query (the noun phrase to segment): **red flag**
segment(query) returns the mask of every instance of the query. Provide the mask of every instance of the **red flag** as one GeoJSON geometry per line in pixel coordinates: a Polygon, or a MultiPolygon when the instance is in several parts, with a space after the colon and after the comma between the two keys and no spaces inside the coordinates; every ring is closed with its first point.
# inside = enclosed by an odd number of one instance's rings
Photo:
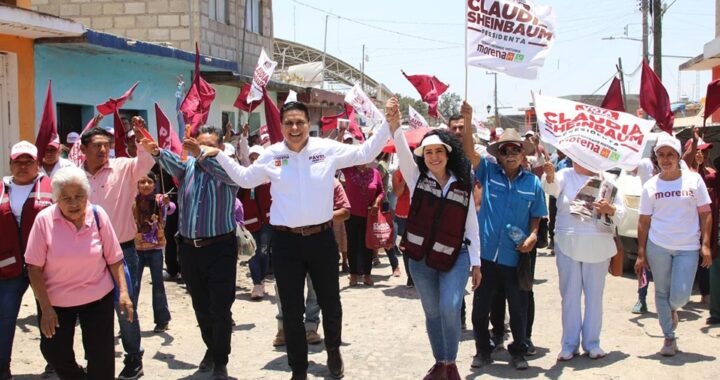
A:
{"type": "Polygon", "coordinates": [[[234,106],[239,109],[246,112],[250,113],[255,109],[262,103],[262,99],[255,101],[250,104],[247,103],[247,98],[251,89],[251,85],[246,83],[242,87],[240,93],[235,101],[234,106]]]}
{"type": "Polygon", "coordinates": [[[114,131],[114,136],[115,144],[114,142],[115,156],[116,158],[125,157],[130,157],[127,151],[126,140],[125,141],[126,133],[122,121],[118,111],[116,109],[113,114],[114,116],[114,121],[113,125],[114,131]]]}
{"type": "Polygon", "coordinates": [[[282,125],[279,110],[275,104],[269,96],[267,90],[263,90],[263,98],[265,114],[265,117],[268,129],[268,133],[272,144],[282,141],[284,138],[282,134],[282,125]]]}
{"type": "MultiPolygon", "coordinates": [[[[82,152],[80,148],[81,144],[81,138],[73,144],[68,154],[68,160],[69,160],[79,167],[82,165],[85,160],[85,156],[82,152]]],[[[80,134],[81,137],[88,130],[92,127],[94,122],[95,118],[92,118],[87,124],[84,128],[80,134]]]]}
{"type": "Polygon", "coordinates": [[[409,80],[419,93],[423,101],[429,105],[429,115],[435,118],[438,118],[437,107],[440,96],[447,90],[449,86],[443,83],[434,76],[424,75],[408,75],[402,70],[403,75],[409,80]]]}
{"type": "Polygon", "coordinates": [[[674,121],[674,115],[671,110],[671,105],[668,94],[661,81],[645,61],[643,60],[641,83],[639,101],[642,108],[646,113],[654,118],[660,129],[668,133],[672,134],[672,129],[674,121]]]}
{"type": "Polygon", "coordinates": [[[104,103],[96,106],[99,113],[103,115],[108,115],[113,113],[117,111],[127,100],[132,94],[136,87],[138,86],[139,82],[137,82],[120,97],[116,99],[110,98],[104,103]]]}
{"type": "Polygon", "coordinates": [[[326,116],[321,118],[322,131],[323,135],[327,132],[337,128],[338,119],[342,118],[350,120],[350,124],[348,128],[348,132],[352,134],[354,138],[361,142],[365,140],[364,136],[357,122],[355,111],[353,107],[345,103],[345,110],[341,113],[336,115],[330,116],[326,116]]]}
{"type": "Polygon", "coordinates": [[[707,90],[705,104],[705,109],[703,121],[703,126],[705,126],[706,120],[708,118],[716,111],[720,108],[720,79],[718,79],[713,81],[708,85],[707,90]]]}
{"type": "Polygon", "coordinates": [[[168,150],[178,155],[182,155],[182,145],[177,134],[170,124],[169,120],[156,102],[155,104],[156,122],[157,128],[158,144],[160,148],[168,150]]]}
{"type": "Polygon", "coordinates": [[[209,115],[210,107],[216,95],[215,89],[200,76],[200,55],[198,46],[196,43],[195,75],[191,86],[187,93],[185,98],[180,106],[180,110],[183,114],[186,124],[192,125],[191,134],[193,136],[197,135],[197,131],[201,125],[206,123],[209,115]]]}
{"type": "Polygon", "coordinates": [[[604,99],[601,105],[601,107],[606,109],[623,112],[626,112],[623,100],[620,80],[616,76],[612,82],[604,99]]]}
{"type": "Polygon", "coordinates": [[[37,136],[35,145],[36,145],[38,152],[37,159],[39,163],[41,163],[49,143],[58,135],[56,121],[54,105],[52,96],[51,79],[48,84],[45,102],[37,136]]]}

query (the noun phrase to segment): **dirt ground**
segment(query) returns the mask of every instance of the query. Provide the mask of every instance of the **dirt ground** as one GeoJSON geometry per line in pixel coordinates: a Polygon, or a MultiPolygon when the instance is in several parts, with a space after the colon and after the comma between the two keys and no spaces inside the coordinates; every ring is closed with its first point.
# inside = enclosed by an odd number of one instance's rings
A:
{"type": "MultiPolygon", "coordinates": [[[[693,295],[689,304],[679,313],[678,344],[681,351],[676,357],[665,358],[657,354],[663,342],[654,307],[652,283],[648,299],[650,313],[635,316],[629,312],[636,299],[637,281],[631,276],[607,278],[604,302],[604,318],[601,346],[610,354],[601,360],[591,360],[585,355],[564,363],[556,363],[561,334],[560,300],[555,259],[542,250],[537,261],[535,294],[537,306],[533,340],[537,348],[537,355],[529,358],[530,370],[517,371],[508,366],[509,354],[505,351],[495,353],[495,364],[481,370],[471,370],[470,363],[475,350],[471,331],[463,331],[458,363],[461,374],[466,379],[498,377],[504,378],[661,379],[717,379],[717,356],[720,352],[719,327],[706,327],[707,308],[699,302],[699,295],[693,295]]],[[[419,300],[414,289],[405,287],[405,275],[399,278],[392,277],[390,268],[384,255],[383,264],[373,269],[376,285],[371,288],[364,286],[349,288],[345,276],[340,278],[344,315],[342,352],[345,361],[346,379],[421,379],[433,363],[419,300]]],[[[209,374],[196,372],[205,350],[188,296],[183,285],[165,282],[172,315],[170,330],[161,334],[153,334],[149,274],[146,270],[139,307],[144,351],[145,379],[205,379],[209,374]]],[[[237,300],[232,308],[236,325],[232,339],[233,349],[228,367],[230,375],[238,379],[288,379],[290,374],[284,349],[271,346],[277,328],[273,281],[267,283],[268,297],[258,303],[249,300],[251,285],[247,265],[241,264],[238,277],[237,300]]],[[[45,364],[39,350],[39,334],[36,326],[35,307],[32,293],[29,289],[24,298],[14,345],[12,369],[16,379],[40,379],[45,364]]],[[[324,378],[327,374],[323,344],[310,347],[310,378],[324,378]]],[[[122,349],[119,343],[116,347],[116,372],[122,369],[122,349]]],[[[83,353],[78,327],[75,349],[80,364],[83,353]]],[[[471,308],[472,295],[467,291],[466,301],[471,308]]]]}

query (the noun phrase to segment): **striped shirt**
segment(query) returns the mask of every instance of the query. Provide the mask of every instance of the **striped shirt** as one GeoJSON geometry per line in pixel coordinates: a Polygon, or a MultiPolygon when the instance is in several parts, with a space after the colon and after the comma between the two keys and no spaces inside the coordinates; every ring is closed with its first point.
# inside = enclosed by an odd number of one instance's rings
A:
{"type": "Polygon", "coordinates": [[[178,156],[168,150],[162,149],[159,156],[154,159],[180,183],[178,200],[180,212],[179,217],[179,231],[182,237],[193,239],[198,238],[208,238],[223,235],[235,230],[236,224],[234,216],[236,195],[239,188],[220,166],[216,160],[208,160],[198,161],[190,156],[184,164],[178,156]]]}

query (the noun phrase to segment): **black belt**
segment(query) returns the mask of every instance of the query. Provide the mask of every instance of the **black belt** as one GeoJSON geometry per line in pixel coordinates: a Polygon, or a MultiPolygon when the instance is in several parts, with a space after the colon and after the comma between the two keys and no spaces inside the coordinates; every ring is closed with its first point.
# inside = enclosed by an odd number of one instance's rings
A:
{"type": "Polygon", "coordinates": [[[181,242],[185,244],[196,248],[200,248],[204,247],[227,240],[231,238],[235,237],[236,233],[234,229],[232,232],[226,234],[208,238],[201,238],[191,239],[180,236],[181,242]]]}
{"type": "Polygon", "coordinates": [[[120,243],[120,246],[122,250],[132,248],[135,246],[135,241],[133,240],[135,239],[120,243]]]}
{"type": "Polygon", "coordinates": [[[288,232],[305,236],[313,235],[324,231],[332,228],[333,226],[332,220],[327,222],[315,225],[304,226],[298,227],[290,227],[278,225],[274,225],[273,228],[279,231],[288,232]]]}

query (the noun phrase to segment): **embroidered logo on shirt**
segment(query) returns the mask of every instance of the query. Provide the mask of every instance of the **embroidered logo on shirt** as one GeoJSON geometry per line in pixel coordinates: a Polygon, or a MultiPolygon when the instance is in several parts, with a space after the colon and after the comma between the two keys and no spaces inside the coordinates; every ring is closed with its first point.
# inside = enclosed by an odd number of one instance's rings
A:
{"type": "Polygon", "coordinates": [[[326,156],[323,154],[318,154],[314,155],[309,156],[309,160],[313,163],[317,163],[322,162],[326,160],[326,156]]]}
{"type": "Polygon", "coordinates": [[[285,166],[289,164],[289,155],[287,154],[280,154],[282,155],[277,155],[273,157],[274,159],[274,163],[275,167],[285,166]]]}

